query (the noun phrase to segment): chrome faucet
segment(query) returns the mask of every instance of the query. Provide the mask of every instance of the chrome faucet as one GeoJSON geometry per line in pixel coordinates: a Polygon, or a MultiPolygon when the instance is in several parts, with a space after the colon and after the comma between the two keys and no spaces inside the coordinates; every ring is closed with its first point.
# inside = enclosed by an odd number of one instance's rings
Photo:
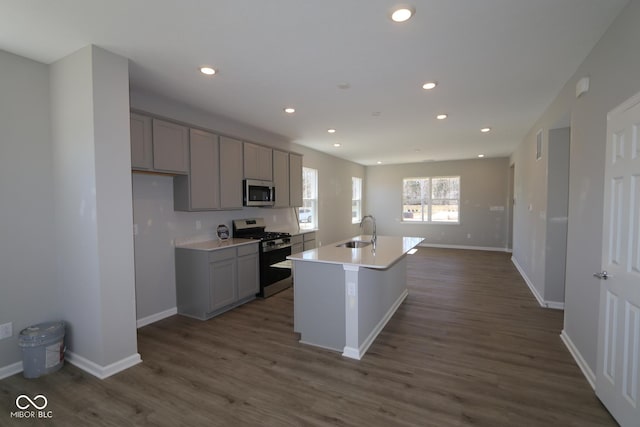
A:
{"type": "Polygon", "coordinates": [[[372,221],[373,227],[373,232],[371,240],[375,250],[375,248],[377,240],[376,221],[373,215],[366,215],[361,219],[360,226],[362,229],[366,220],[369,219],[372,221]]]}

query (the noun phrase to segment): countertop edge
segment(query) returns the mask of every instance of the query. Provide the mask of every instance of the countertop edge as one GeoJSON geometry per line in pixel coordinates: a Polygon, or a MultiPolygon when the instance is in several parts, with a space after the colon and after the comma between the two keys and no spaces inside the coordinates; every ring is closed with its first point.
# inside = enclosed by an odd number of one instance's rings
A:
{"type": "Polygon", "coordinates": [[[175,249],[184,249],[208,252],[235,247],[252,244],[259,244],[259,240],[251,239],[231,238],[226,241],[216,240],[208,240],[204,241],[181,244],[175,246],[175,249]],[[208,244],[212,247],[203,247],[208,244]]]}
{"type": "Polygon", "coordinates": [[[416,242],[413,246],[404,248],[400,253],[387,263],[383,264],[372,264],[365,262],[357,263],[333,259],[309,258],[305,258],[301,255],[307,252],[313,252],[317,253],[322,252],[324,247],[334,247],[342,243],[352,240],[369,240],[365,238],[370,236],[361,235],[340,241],[318,248],[313,249],[288,256],[287,258],[293,262],[311,262],[338,265],[358,267],[382,270],[390,268],[402,258],[407,255],[409,251],[420,245],[426,238],[422,237],[402,236],[384,236],[385,238],[410,239],[415,239],[416,242]]]}

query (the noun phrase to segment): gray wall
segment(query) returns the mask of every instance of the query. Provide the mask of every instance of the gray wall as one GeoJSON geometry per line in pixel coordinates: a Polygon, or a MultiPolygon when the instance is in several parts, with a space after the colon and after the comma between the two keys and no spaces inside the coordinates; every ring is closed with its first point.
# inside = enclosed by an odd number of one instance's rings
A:
{"type": "Polygon", "coordinates": [[[569,128],[551,129],[548,134],[548,186],[547,201],[545,255],[545,278],[543,300],[564,304],[565,273],[566,260],[568,217],[570,132],[569,128]]]}
{"type": "Polygon", "coordinates": [[[128,63],[125,59],[93,46],[88,46],[51,65],[50,75],[51,95],[51,132],[53,145],[55,197],[56,241],[59,304],[62,309],[63,317],[68,323],[68,344],[73,360],[87,368],[97,367],[96,375],[102,375],[101,369],[130,357],[138,358],[135,323],[132,222],[128,104],[128,63]]]}
{"type": "Polygon", "coordinates": [[[14,322],[14,337],[0,342],[0,377],[20,371],[21,356],[17,344],[17,333],[27,326],[44,321],[63,320],[67,321],[67,343],[72,361],[96,375],[110,374],[138,360],[135,326],[133,253],[128,106],[128,62],[124,59],[91,45],[49,66],[0,52],[1,125],[0,186],[2,225],[0,231],[0,323],[14,322]]]}
{"type": "Polygon", "coordinates": [[[50,142],[49,93],[48,66],[24,58],[0,51],[0,165],[0,224],[0,324],[13,322],[13,337],[0,341],[0,379],[4,368],[21,360],[17,337],[20,331],[30,325],[59,318],[60,310],[55,302],[57,293],[55,271],[56,250],[54,237],[52,148],[50,142]]]}
{"type": "Polygon", "coordinates": [[[426,244],[484,248],[503,250],[507,249],[508,231],[508,212],[509,158],[486,158],[467,160],[367,167],[365,187],[366,198],[365,213],[374,215],[378,221],[378,234],[426,237],[426,244]],[[461,193],[460,224],[414,224],[401,222],[402,194],[402,179],[409,177],[452,176],[458,174],[461,178],[461,193]],[[497,206],[504,210],[495,210],[497,206]]]}
{"type": "MultiPolygon", "coordinates": [[[[293,209],[272,209],[250,208],[234,211],[208,212],[173,212],[173,195],[172,178],[156,175],[133,174],[133,202],[134,222],[138,231],[135,237],[135,265],[137,318],[145,323],[170,312],[175,308],[175,285],[174,244],[181,241],[215,236],[215,226],[223,223],[231,227],[232,219],[264,216],[268,229],[297,230],[293,209]]],[[[351,176],[364,178],[365,170],[363,166],[331,156],[288,142],[285,138],[241,123],[235,120],[213,115],[174,101],[146,93],[132,91],[130,100],[132,108],[210,130],[217,133],[302,154],[304,166],[318,169],[319,217],[317,240],[318,245],[338,241],[359,233],[358,225],[351,225],[351,176]]]]}
{"type": "MultiPolygon", "coordinates": [[[[607,113],[627,99],[640,91],[640,51],[637,44],[640,39],[640,1],[633,0],[622,12],[530,131],[512,157],[516,167],[516,191],[523,200],[520,207],[529,200],[534,200],[536,212],[544,212],[543,205],[538,203],[537,193],[546,200],[544,170],[538,167],[531,153],[537,129],[554,129],[569,116],[571,131],[569,194],[564,334],[592,374],[596,367],[599,299],[599,281],[591,275],[600,269],[602,244],[603,190],[607,113]],[[577,99],[575,95],[575,84],[583,76],[590,76],[590,91],[577,99]]],[[[514,257],[527,271],[534,283],[544,280],[544,271],[538,272],[530,260],[544,258],[544,245],[540,245],[540,236],[545,236],[544,230],[540,228],[537,219],[521,209],[515,209],[514,257]],[[537,245],[529,245],[533,240],[537,245]]]]}

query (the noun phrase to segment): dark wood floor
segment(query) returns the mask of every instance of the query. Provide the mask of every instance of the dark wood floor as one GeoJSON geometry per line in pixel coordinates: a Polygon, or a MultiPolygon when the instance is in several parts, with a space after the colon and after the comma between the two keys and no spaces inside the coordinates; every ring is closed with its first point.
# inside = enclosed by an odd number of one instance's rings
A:
{"type": "Polygon", "coordinates": [[[346,359],[336,353],[299,344],[293,330],[291,289],[266,300],[255,301],[205,323],[177,315],[138,330],[138,341],[143,363],[101,382],[68,364],[59,372],[34,380],[25,380],[19,375],[0,381],[0,425],[117,426],[159,425],[166,426],[277,426],[300,425],[400,426],[612,426],[617,425],[597,399],[560,339],[563,312],[540,308],[505,253],[423,248],[409,259],[409,296],[360,362],[346,359]],[[46,394],[54,418],[37,423],[9,419],[17,394],[46,394]]]}

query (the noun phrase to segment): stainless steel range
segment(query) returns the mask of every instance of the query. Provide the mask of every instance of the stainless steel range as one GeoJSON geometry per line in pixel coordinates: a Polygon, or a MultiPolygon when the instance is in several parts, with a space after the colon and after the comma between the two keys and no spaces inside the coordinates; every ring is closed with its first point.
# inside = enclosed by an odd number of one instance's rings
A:
{"type": "Polygon", "coordinates": [[[266,226],[263,218],[255,218],[253,219],[242,219],[233,221],[233,236],[237,238],[242,238],[257,239],[261,241],[259,246],[260,280],[260,291],[257,296],[265,298],[291,286],[291,280],[285,280],[291,277],[291,262],[285,258],[291,254],[291,239],[289,233],[269,232],[265,231],[266,226]]]}

